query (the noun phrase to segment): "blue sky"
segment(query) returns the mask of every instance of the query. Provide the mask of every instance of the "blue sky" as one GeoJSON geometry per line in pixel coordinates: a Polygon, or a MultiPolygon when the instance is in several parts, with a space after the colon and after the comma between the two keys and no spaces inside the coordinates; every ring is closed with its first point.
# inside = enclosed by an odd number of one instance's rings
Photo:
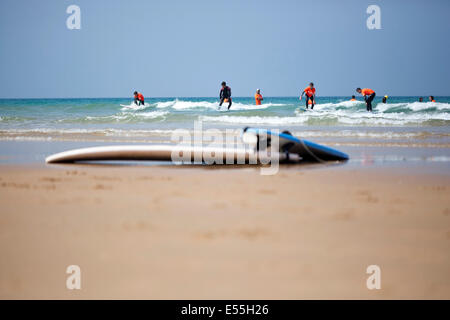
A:
{"type": "Polygon", "coordinates": [[[48,1],[0,0],[0,98],[63,97],[128,97],[136,88],[147,96],[164,97],[216,96],[222,80],[226,80],[232,88],[234,96],[251,96],[257,88],[261,88],[265,96],[295,96],[311,81],[315,82],[318,95],[351,95],[357,86],[374,88],[378,94],[401,95],[450,95],[450,0],[413,1],[395,0],[378,1],[352,0],[307,1],[293,0],[157,0],[58,0],[48,1]],[[66,7],[76,3],[81,9],[81,30],[68,30],[66,26],[66,7]],[[381,30],[368,30],[366,26],[366,9],[371,3],[381,7],[381,30]]]}

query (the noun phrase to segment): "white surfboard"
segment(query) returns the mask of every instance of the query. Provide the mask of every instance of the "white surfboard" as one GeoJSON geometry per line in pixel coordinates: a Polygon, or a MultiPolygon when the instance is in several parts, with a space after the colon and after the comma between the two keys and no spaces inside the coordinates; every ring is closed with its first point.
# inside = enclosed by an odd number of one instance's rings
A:
{"type": "Polygon", "coordinates": [[[243,131],[242,137],[245,147],[236,148],[234,147],[183,145],[121,145],[94,147],[71,150],[52,155],[46,158],[46,163],[57,163],[82,161],[139,160],[171,161],[175,163],[196,163],[200,162],[208,164],[222,164],[231,163],[235,164],[258,163],[268,163],[276,158],[280,162],[297,162],[301,160],[321,162],[326,161],[343,161],[348,160],[348,155],[332,148],[294,137],[288,132],[279,133],[264,129],[246,127],[243,131]]]}
{"type": "Polygon", "coordinates": [[[254,162],[257,163],[268,163],[268,159],[276,157],[282,162],[288,159],[292,162],[302,160],[296,154],[288,155],[284,153],[258,152],[253,149],[245,149],[214,147],[206,147],[175,145],[120,145],[118,146],[107,146],[84,148],[67,151],[55,154],[46,158],[46,163],[68,163],[82,161],[105,161],[116,160],[120,161],[129,160],[166,161],[171,161],[175,163],[183,163],[200,161],[209,164],[225,164],[231,161],[235,164],[242,164],[254,162]]]}

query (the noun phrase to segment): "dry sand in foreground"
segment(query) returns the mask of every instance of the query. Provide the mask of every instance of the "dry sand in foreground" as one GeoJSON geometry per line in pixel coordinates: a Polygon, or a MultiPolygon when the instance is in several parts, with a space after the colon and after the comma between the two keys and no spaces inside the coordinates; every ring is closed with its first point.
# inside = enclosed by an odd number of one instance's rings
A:
{"type": "Polygon", "coordinates": [[[226,299],[377,298],[450,298],[450,181],[446,175],[416,174],[411,170],[400,173],[382,169],[354,170],[333,167],[311,170],[300,167],[282,168],[276,176],[260,176],[258,168],[222,169],[198,168],[81,166],[64,165],[51,167],[0,166],[0,298],[155,298],[226,299]],[[66,290],[66,267],[73,264],[80,265],[82,273],[82,290],[66,290]],[[366,285],[366,267],[373,264],[381,266],[382,290],[367,290],[366,285]]]}

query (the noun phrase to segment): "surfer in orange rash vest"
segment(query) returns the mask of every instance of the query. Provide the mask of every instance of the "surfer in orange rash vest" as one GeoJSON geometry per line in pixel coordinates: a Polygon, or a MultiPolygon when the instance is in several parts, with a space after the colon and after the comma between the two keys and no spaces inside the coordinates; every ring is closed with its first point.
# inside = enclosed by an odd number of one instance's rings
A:
{"type": "Polygon", "coordinates": [[[315,104],[315,95],[316,89],[314,88],[314,84],[311,82],[308,87],[305,88],[302,93],[300,97],[300,100],[302,100],[303,95],[306,95],[306,108],[307,110],[310,103],[311,105],[311,109],[313,109],[315,104]]]}
{"type": "Polygon", "coordinates": [[[368,88],[360,89],[362,88],[357,88],[356,91],[357,92],[363,95],[366,103],[367,108],[367,112],[368,111],[372,112],[372,102],[376,94],[374,90],[368,88]]]}
{"type": "Polygon", "coordinates": [[[139,92],[135,91],[134,94],[134,103],[139,106],[141,105],[145,105],[144,101],[144,97],[141,92],[140,94],[139,92]]]}
{"type": "Polygon", "coordinates": [[[263,100],[263,98],[261,94],[260,93],[260,89],[257,89],[256,92],[255,97],[255,101],[256,105],[261,105],[261,103],[263,100]]]}

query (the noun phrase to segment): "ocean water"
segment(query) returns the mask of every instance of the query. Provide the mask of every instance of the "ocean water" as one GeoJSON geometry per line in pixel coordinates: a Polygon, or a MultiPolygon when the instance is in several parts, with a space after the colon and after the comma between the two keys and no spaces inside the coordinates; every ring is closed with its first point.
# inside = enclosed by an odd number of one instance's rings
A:
{"type": "Polygon", "coordinates": [[[382,141],[429,144],[435,143],[445,146],[450,143],[450,97],[436,97],[436,102],[418,102],[418,97],[390,97],[387,104],[381,103],[381,98],[376,98],[373,104],[374,112],[369,114],[361,97],[357,102],[349,101],[349,97],[318,97],[314,110],[305,110],[304,100],[300,101],[295,97],[266,97],[262,106],[255,106],[253,98],[242,98],[236,97],[230,110],[226,110],[226,104],[219,109],[217,98],[148,98],[145,106],[133,106],[131,98],[61,99],[0,99],[0,140],[50,140],[67,139],[71,140],[138,139],[166,139],[177,128],[193,129],[195,121],[202,121],[203,128],[216,128],[221,129],[251,126],[289,130],[300,136],[316,138],[323,141],[348,142],[364,139],[373,142],[382,141]]]}

